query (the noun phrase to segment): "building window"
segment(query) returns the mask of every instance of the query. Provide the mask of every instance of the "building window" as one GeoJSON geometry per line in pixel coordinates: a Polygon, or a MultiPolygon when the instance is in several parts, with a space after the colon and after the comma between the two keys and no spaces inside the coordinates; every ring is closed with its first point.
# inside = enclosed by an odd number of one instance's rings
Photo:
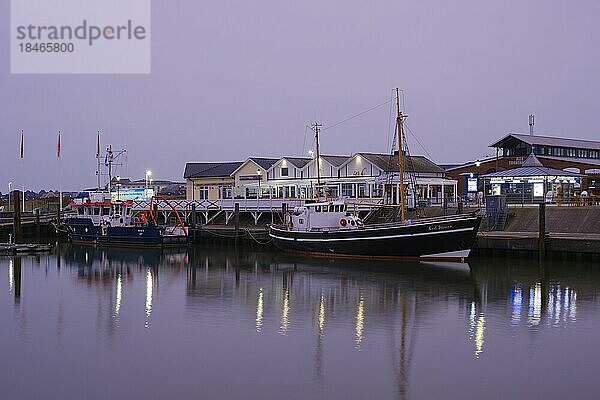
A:
{"type": "Polygon", "coordinates": [[[296,190],[295,186],[285,186],[285,197],[288,198],[295,198],[296,196],[296,190]]]}
{"type": "Polygon", "coordinates": [[[342,183],[341,186],[341,193],[343,197],[353,197],[353,184],[349,183],[342,183]]]}
{"type": "Polygon", "coordinates": [[[209,190],[208,186],[202,186],[198,187],[198,199],[203,200],[208,199],[209,197],[209,190]]]}
{"type": "Polygon", "coordinates": [[[282,167],[281,170],[281,176],[284,177],[288,177],[289,175],[289,171],[288,167],[282,167]]]}
{"type": "Polygon", "coordinates": [[[231,199],[233,196],[233,191],[231,186],[221,186],[219,189],[219,195],[221,199],[231,199]]]}
{"type": "Polygon", "coordinates": [[[368,197],[367,187],[365,183],[361,183],[357,184],[358,197],[365,198],[363,197],[368,197]]]}

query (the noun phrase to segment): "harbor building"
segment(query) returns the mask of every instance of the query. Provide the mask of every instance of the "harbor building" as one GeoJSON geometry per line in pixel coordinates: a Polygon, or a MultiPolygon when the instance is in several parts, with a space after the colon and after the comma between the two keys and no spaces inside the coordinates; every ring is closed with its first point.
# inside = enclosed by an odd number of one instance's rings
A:
{"type": "MultiPolygon", "coordinates": [[[[290,157],[286,156],[278,159],[251,157],[242,162],[207,163],[203,162],[194,163],[188,162],[185,167],[184,176],[187,182],[187,200],[256,199],[300,199],[317,197],[317,192],[330,197],[342,197],[395,204],[399,201],[399,178],[398,155],[362,152],[351,155],[321,155],[318,164],[316,158],[290,157]]],[[[404,156],[406,171],[404,181],[408,188],[409,205],[415,205],[414,193],[418,200],[431,204],[441,204],[444,200],[455,201],[458,193],[456,180],[448,178],[445,170],[423,156],[404,156]]]]}
{"type": "MultiPolygon", "coordinates": [[[[492,186],[484,188],[481,176],[500,172],[522,167],[529,154],[534,154],[543,167],[560,170],[577,175],[570,191],[574,197],[582,194],[594,197],[600,197],[600,141],[586,140],[516,133],[510,133],[489,145],[496,150],[496,156],[457,165],[445,165],[448,176],[458,181],[460,195],[473,200],[480,194],[485,195],[492,195],[492,186]]],[[[509,190],[518,191],[518,187],[514,186],[509,190]]],[[[503,178],[496,175],[497,180],[503,178]]],[[[512,183],[507,180],[506,185],[512,183]]],[[[526,198],[534,196],[529,196],[525,193],[526,198]]]]}

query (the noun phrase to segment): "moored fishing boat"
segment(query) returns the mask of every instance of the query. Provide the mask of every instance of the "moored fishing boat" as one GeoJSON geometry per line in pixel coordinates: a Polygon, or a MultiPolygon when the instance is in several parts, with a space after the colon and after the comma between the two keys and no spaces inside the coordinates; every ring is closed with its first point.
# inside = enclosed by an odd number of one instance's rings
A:
{"type": "MultiPolygon", "coordinates": [[[[408,153],[403,128],[404,116],[401,111],[398,90],[396,90],[397,117],[396,121],[398,145],[399,198],[400,217],[399,221],[368,225],[350,211],[346,200],[322,201],[319,191],[316,201],[294,209],[289,215],[284,215],[285,223],[281,225],[270,225],[269,234],[276,246],[282,250],[324,256],[347,257],[430,259],[464,260],[468,255],[475,241],[482,217],[475,214],[460,214],[441,217],[410,220],[406,218],[407,192],[410,186],[405,183],[405,158],[408,153]]],[[[317,159],[319,159],[318,124],[314,124],[317,149],[317,159]]],[[[321,186],[320,175],[317,175],[317,187],[321,186]]]]}
{"type": "Polygon", "coordinates": [[[64,222],[69,238],[73,243],[90,244],[101,246],[139,247],[152,247],[177,246],[187,244],[187,231],[178,215],[179,226],[173,227],[162,227],[157,224],[152,209],[137,216],[132,215],[132,201],[111,201],[107,191],[106,192],[90,193],[90,197],[69,204],[75,212],[65,218],[64,222]]]}
{"type": "Polygon", "coordinates": [[[365,225],[360,218],[348,211],[348,204],[342,200],[306,204],[293,210],[286,225],[270,225],[269,234],[276,246],[281,250],[319,255],[342,257],[346,256],[361,258],[442,258],[454,260],[467,257],[475,240],[481,217],[474,214],[465,214],[443,217],[414,220],[407,220],[403,223],[394,222],[369,225],[365,225]]]}

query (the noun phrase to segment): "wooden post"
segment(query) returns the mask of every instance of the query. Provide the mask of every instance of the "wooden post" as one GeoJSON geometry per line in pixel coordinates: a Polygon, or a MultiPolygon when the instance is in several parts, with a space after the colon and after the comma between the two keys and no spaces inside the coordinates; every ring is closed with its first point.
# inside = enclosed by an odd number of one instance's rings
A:
{"type": "Polygon", "coordinates": [[[234,217],[235,233],[235,237],[236,243],[238,238],[240,226],[239,211],[239,203],[235,203],[234,208],[234,217]]]}
{"type": "Polygon", "coordinates": [[[21,210],[20,191],[16,190],[12,193],[13,209],[13,239],[14,243],[20,243],[22,239],[21,228],[21,210]]]}
{"type": "Polygon", "coordinates": [[[38,241],[41,237],[41,233],[40,214],[40,210],[39,208],[35,210],[35,228],[36,238],[38,241]]]}
{"type": "Polygon", "coordinates": [[[287,226],[287,205],[286,203],[282,203],[282,216],[283,224],[287,226]]]}
{"type": "Polygon", "coordinates": [[[546,235],[545,222],[545,203],[539,203],[539,221],[538,240],[538,244],[539,258],[544,259],[546,255],[546,246],[545,239],[546,235]]]}
{"type": "Polygon", "coordinates": [[[197,223],[196,206],[196,204],[192,204],[191,209],[191,224],[192,228],[195,228],[197,223]]]}

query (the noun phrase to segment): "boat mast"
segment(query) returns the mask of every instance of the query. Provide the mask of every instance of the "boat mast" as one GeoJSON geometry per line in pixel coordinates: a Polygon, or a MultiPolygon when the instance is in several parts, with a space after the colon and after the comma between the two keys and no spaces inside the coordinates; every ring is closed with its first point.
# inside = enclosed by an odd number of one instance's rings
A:
{"type": "Polygon", "coordinates": [[[109,196],[111,192],[112,178],[112,164],[113,158],[112,145],[109,145],[108,149],[107,147],[108,159],[108,190],[109,196]]]}
{"type": "Polygon", "coordinates": [[[396,89],[397,120],[398,134],[398,150],[399,172],[400,200],[401,216],[401,221],[403,225],[405,222],[405,201],[404,176],[405,168],[404,164],[403,145],[403,139],[404,133],[403,126],[403,122],[406,117],[402,113],[400,109],[399,90],[397,87],[396,89]]]}
{"type": "Polygon", "coordinates": [[[320,196],[321,187],[320,172],[320,159],[319,136],[319,128],[323,125],[316,122],[312,125],[312,129],[313,129],[315,133],[316,147],[316,158],[317,180],[317,197],[319,200],[320,196]]]}
{"type": "Polygon", "coordinates": [[[100,190],[101,180],[101,176],[100,155],[100,132],[98,129],[97,134],[97,150],[96,154],[97,162],[97,169],[96,173],[97,177],[97,189],[98,193],[100,190]]]}

